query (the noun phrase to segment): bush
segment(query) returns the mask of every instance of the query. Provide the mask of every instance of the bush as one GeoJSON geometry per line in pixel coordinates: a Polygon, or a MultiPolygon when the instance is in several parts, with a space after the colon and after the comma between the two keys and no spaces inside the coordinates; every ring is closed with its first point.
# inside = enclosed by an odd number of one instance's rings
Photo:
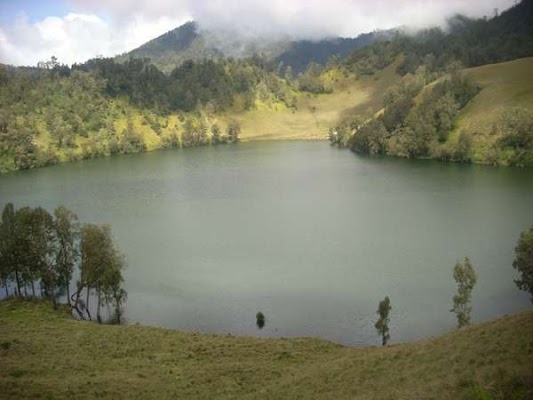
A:
{"type": "Polygon", "coordinates": [[[453,152],[453,160],[458,162],[467,163],[471,162],[472,154],[472,136],[465,131],[463,129],[459,134],[453,152]]]}
{"type": "Polygon", "coordinates": [[[266,318],[265,319],[265,315],[262,312],[258,312],[256,315],[256,324],[259,329],[261,329],[264,327],[266,318]]]}

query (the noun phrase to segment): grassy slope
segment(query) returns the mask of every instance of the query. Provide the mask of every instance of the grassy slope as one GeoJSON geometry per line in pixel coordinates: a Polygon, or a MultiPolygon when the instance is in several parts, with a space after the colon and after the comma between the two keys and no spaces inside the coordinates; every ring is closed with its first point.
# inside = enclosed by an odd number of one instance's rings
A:
{"type": "Polygon", "coordinates": [[[482,90],[465,109],[458,119],[456,133],[464,128],[473,135],[476,158],[480,158],[493,141],[498,138],[498,133],[493,131],[493,125],[499,121],[503,112],[514,107],[521,107],[531,110],[533,103],[533,56],[508,62],[487,65],[464,70],[470,76],[481,86],[482,90]]]}
{"type": "Polygon", "coordinates": [[[191,334],[140,326],[100,326],[92,323],[75,321],[52,310],[49,304],[12,301],[0,301],[0,398],[91,398],[104,396],[111,398],[290,398],[336,398],[425,399],[488,398],[474,395],[512,393],[523,399],[533,395],[533,311],[523,313],[456,331],[432,339],[382,348],[345,348],[317,339],[269,339],[191,334]]]}
{"type": "Polygon", "coordinates": [[[493,123],[498,121],[499,116],[506,108],[517,107],[531,108],[533,104],[533,57],[495,64],[468,69],[464,71],[482,87],[481,91],[463,112],[459,121],[459,127],[474,131],[489,132],[493,123]]]}
{"type": "Polygon", "coordinates": [[[309,94],[299,94],[296,110],[286,108],[276,111],[269,109],[259,109],[241,113],[232,113],[230,116],[240,121],[242,128],[241,139],[246,140],[275,139],[325,139],[328,133],[328,129],[338,122],[339,118],[347,113],[372,114],[381,108],[384,93],[387,87],[394,84],[400,78],[394,71],[396,65],[392,65],[372,77],[364,77],[359,80],[338,76],[331,77],[334,91],[330,94],[313,95],[309,94]]]}

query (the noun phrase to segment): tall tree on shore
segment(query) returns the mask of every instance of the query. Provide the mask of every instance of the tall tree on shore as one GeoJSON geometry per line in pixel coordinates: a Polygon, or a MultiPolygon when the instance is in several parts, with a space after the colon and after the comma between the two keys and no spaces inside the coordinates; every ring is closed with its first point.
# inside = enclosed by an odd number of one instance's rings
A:
{"type": "Polygon", "coordinates": [[[477,275],[468,257],[466,257],[463,263],[459,262],[455,265],[453,273],[454,279],[457,284],[457,293],[453,298],[453,307],[451,311],[456,314],[458,324],[458,328],[468,325],[470,322],[470,314],[472,309],[471,304],[471,293],[477,280],[477,275]]]}
{"type": "Polygon", "coordinates": [[[240,123],[236,120],[232,120],[228,125],[227,130],[228,143],[234,143],[238,141],[239,140],[239,136],[241,132],[241,128],[240,123]]]}
{"type": "Polygon", "coordinates": [[[54,219],[55,262],[57,274],[58,285],[66,290],[68,304],[70,305],[70,285],[75,265],[79,257],[79,250],[77,246],[77,242],[79,238],[79,225],[77,215],[62,205],[54,210],[55,221],[54,219]]]}
{"type": "Polygon", "coordinates": [[[513,267],[520,272],[521,276],[519,280],[514,280],[519,289],[524,290],[529,292],[531,296],[531,300],[533,303],[533,227],[528,230],[522,232],[519,240],[515,249],[516,256],[513,262],[513,267]]]}
{"type": "Polygon", "coordinates": [[[16,271],[20,276],[19,281],[25,287],[29,285],[31,288],[33,298],[37,296],[35,282],[41,280],[41,289],[44,289],[47,295],[53,295],[55,288],[55,272],[50,258],[52,251],[52,238],[53,220],[50,214],[44,209],[40,207],[33,209],[29,207],[25,207],[18,209],[15,213],[15,233],[14,237],[15,257],[15,265],[16,271]]]}
{"type": "MultiPolygon", "coordinates": [[[[4,284],[6,292],[6,296],[9,296],[8,283],[11,278],[16,275],[15,262],[15,233],[16,225],[15,210],[12,203],[7,203],[4,207],[0,222],[0,279],[2,284],[4,284]]],[[[20,292],[20,282],[17,275],[15,279],[17,285],[18,293],[20,292]]]]}
{"type": "Polygon", "coordinates": [[[56,305],[57,274],[54,262],[52,258],[53,250],[53,219],[49,212],[41,207],[37,207],[31,211],[31,235],[29,239],[31,246],[27,253],[30,257],[27,262],[31,266],[29,271],[33,271],[30,278],[32,282],[32,289],[36,280],[40,279],[41,289],[45,296],[53,300],[54,306],[56,305]]]}
{"type": "Polygon", "coordinates": [[[385,346],[390,338],[390,333],[389,325],[390,319],[389,314],[392,308],[390,304],[390,300],[387,295],[379,304],[377,312],[379,316],[379,320],[375,323],[375,327],[378,333],[382,338],[382,345],[385,346]]]}
{"type": "Polygon", "coordinates": [[[15,213],[14,254],[15,258],[14,265],[19,295],[23,287],[27,297],[27,286],[30,285],[34,298],[36,295],[34,279],[37,279],[39,267],[33,263],[32,234],[32,209],[29,207],[18,208],[15,213]]]}
{"type": "Polygon", "coordinates": [[[125,259],[115,248],[112,265],[107,272],[106,270],[104,285],[103,289],[105,302],[113,307],[114,313],[114,321],[119,324],[121,323],[121,318],[123,313],[122,306],[127,299],[127,292],[122,288],[123,278],[122,271],[125,266],[125,259]]]}
{"type": "Polygon", "coordinates": [[[102,321],[101,314],[102,302],[112,301],[115,307],[115,311],[119,311],[122,304],[125,300],[126,294],[121,287],[123,281],[122,270],[125,264],[124,257],[120,254],[112,239],[110,225],[105,225],[85,224],[81,230],[81,241],[80,245],[81,255],[81,284],[78,289],[78,293],[85,287],[87,291],[86,302],[87,313],[90,320],[90,293],[91,289],[95,289],[97,297],[97,318],[98,322],[102,321]]]}

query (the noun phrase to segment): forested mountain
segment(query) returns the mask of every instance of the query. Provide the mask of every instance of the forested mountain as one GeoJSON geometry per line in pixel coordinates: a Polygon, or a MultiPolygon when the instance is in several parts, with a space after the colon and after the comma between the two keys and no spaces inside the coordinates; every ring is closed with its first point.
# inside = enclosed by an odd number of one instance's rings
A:
{"type": "Polygon", "coordinates": [[[278,63],[282,62],[284,66],[291,66],[293,72],[298,73],[305,71],[311,63],[316,63],[324,65],[333,57],[344,58],[355,50],[370,44],[377,40],[389,37],[395,33],[395,29],[390,31],[378,31],[370,33],[362,34],[355,38],[337,38],[317,41],[303,40],[291,42],[287,49],[277,56],[274,60],[278,63]]]}
{"type": "Polygon", "coordinates": [[[511,60],[533,55],[533,0],[524,0],[492,19],[471,19],[461,15],[457,15],[449,19],[447,29],[437,28],[426,29],[413,34],[403,34],[399,31],[395,36],[374,43],[359,50],[354,51],[344,62],[347,67],[361,74],[370,74],[394,62],[399,55],[403,55],[403,59],[396,69],[402,75],[415,72],[418,67],[425,66],[431,72],[441,72],[453,63],[458,63],[464,67],[470,67],[511,60]]]}
{"type": "Polygon", "coordinates": [[[282,62],[284,67],[291,66],[293,72],[298,73],[302,72],[313,62],[324,65],[332,56],[344,57],[354,50],[390,34],[388,31],[363,34],[355,38],[333,38],[314,41],[308,40],[273,39],[245,37],[237,32],[201,30],[195,22],[189,22],[160,36],[125,54],[116,57],[117,61],[123,62],[135,58],[147,58],[163,72],[168,73],[187,60],[199,62],[207,59],[234,58],[247,58],[258,55],[277,65],[282,62]]]}
{"type": "Polygon", "coordinates": [[[404,77],[400,83],[386,91],[383,111],[371,119],[363,120],[357,115],[348,115],[332,130],[331,141],[348,146],[356,152],[391,155],[412,158],[434,158],[464,162],[477,162],[523,166],[533,165],[533,115],[531,111],[533,96],[531,62],[512,63],[496,70],[492,69],[498,76],[476,73],[460,74],[463,67],[473,67],[533,56],[533,0],[524,0],[493,19],[470,19],[460,15],[450,19],[448,31],[437,28],[424,30],[413,36],[398,34],[394,38],[376,42],[353,53],[343,62],[343,66],[358,75],[370,75],[395,63],[397,72],[404,77]],[[482,102],[485,106],[484,123],[475,125],[460,117],[482,102]],[[476,95],[485,90],[498,91],[500,97],[489,100],[476,95]],[[495,101],[500,107],[493,107],[495,101]],[[482,80],[486,86],[479,85],[482,80]]]}
{"type": "MultiPolygon", "coordinates": [[[[273,132],[263,126],[275,127],[275,137],[294,137],[295,130],[330,132],[332,141],[358,152],[410,157],[524,166],[533,165],[532,60],[514,61],[496,68],[472,70],[466,68],[533,56],[533,0],[524,1],[492,19],[471,19],[461,16],[452,17],[448,31],[436,27],[411,36],[400,32],[378,33],[352,40],[289,43],[279,47],[277,58],[267,54],[259,56],[255,50],[250,57],[223,57],[222,47],[206,47],[207,34],[199,33],[195,24],[190,23],[148,43],[131,54],[146,57],[122,60],[99,58],[68,67],[54,58],[36,68],[18,68],[0,65],[0,172],[119,153],[126,153],[164,148],[233,142],[238,139],[242,124],[249,131],[273,132]],[[369,41],[368,45],[354,51],[344,59],[328,56],[331,51],[342,55],[353,44],[361,45],[369,41]],[[162,57],[161,69],[149,57],[162,57]],[[327,65],[321,65],[310,60],[323,62],[328,57],[327,65]],[[308,62],[303,73],[295,73],[308,62]]],[[[225,41],[225,52],[238,50],[239,45],[225,41]]]]}

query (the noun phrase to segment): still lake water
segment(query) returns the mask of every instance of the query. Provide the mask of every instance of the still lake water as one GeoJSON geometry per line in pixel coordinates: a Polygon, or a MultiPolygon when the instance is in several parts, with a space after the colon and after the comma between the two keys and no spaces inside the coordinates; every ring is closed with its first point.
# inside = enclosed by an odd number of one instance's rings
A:
{"type": "Polygon", "coordinates": [[[455,328],[454,315],[449,312],[455,288],[451,270],[457,261],[469,255],[479,276],[473,295],[473,321],[482,321],[532,307],[526,294],[517,290],[512,280],[518,276],[511,266],[519,233],[533,224],[533,170],[456,165],[433,162],[361,157],[321,142],[263,142],[175,151],[157,152],[96,160],[0,175],[0,207],[10,200],[18,207],[41,205],[51,210],[61,203],[75,211],[83,222],[110,223],[117,241],[128,260],[125,286],[129,294],[126,311],[128,321],[189,331],[266,336],[316,336],[346,345],[380,344],[373,327],[378,301],[388,294],[391,299],[391,342],[400,342],[442,333],[455,328]],[[266,315],[267,323],[261,332],[255,327],[255,314],[260,310],[266,315]]]}

